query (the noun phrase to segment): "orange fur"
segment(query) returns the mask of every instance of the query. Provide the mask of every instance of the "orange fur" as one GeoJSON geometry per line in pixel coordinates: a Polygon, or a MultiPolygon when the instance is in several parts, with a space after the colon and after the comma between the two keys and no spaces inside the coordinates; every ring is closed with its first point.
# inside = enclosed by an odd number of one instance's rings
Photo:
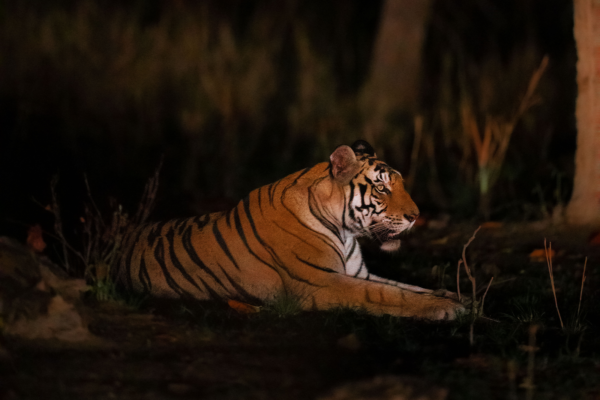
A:
{"type": "Polygon", "coordinates": [[[361,308],[371,313],[434,319],[453,319],[458,311],[464,310],[461,304],[448,297],[435,297],[430,290],[391,281],[369,274],[356,241],[357,236],[370,235],[382,241],[385,247],[394,248],[399,233],[411,226],[418,215],[418,209],[404,188],[399,174],[374,156],[343,146],[332,153],[331,163],[321,163],[253,191],[229,212],[157,223],[141,227],[129,235],[117,268],[118,279],[129,289],[157,296],[202,299],[238,299],[246,302],[269,301],[283,291],[295,294],[305,309],[326,309],[342,306],[361,308]]]}

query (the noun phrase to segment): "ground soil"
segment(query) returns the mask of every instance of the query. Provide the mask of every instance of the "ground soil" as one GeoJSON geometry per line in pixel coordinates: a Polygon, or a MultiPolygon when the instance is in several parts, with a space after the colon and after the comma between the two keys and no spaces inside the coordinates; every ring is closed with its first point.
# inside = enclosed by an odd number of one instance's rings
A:
{"type": "MultiPolygon", "coordinates": [[[[400,327],[418,332],[416,336],[390,333],[382,334],[385,320],[369,318],[361,314],[333,314],[306,312],[288,317],[262,313],[242,315],[224,305],[148,302],[138,308],[106,303],[88,302],[86,317],[95,340],[76,344],[3,338],[0,350],[0,399],[313,399],[328,393],[337,386],[381,375],[409,376],[427,383],[450,388],[449,398],[506,398],[512,395],[525,396],[524,389],[509,388],[513,382],[505,371],[504,350],[469,346],[467,330],[457,335],[450,325],[402,320],[400,327]],[[447,377],[466,364],[472,377],[486,369],[491,372],[471,385],[449,384],[447,377]],[[432,337],[434,342],[409,346],[407,337],[432,337]],[[434,372],[430,364],[445,365],[434,372]]],[[[584,257],[588,256],[586,296],[597,296],[600,276],[600,247],[589,244],[590,232],[567,230],[542,223],[505,225],[481,230],[467,252],[484,287],[492,274],[498,284],[490,288],[488,317],[500,322],[479,322],[476,330],[489,332],[502,322],[504,299],[523,288],[515,283],[532,277],[548,286],[546,264],[529,258],[532,251],[543,247],[544,237],[548,238],[557,252],[554,264],[555,274],[577,279],[584,257]]],[[[466,224],[436,230],[419,228],[406,237],[400,254],[381,256],[367,246],[366,254],[374,270],[408,283],[431,287],[441,284],[455,290],[456,262],[476,225],[466,224]],[[446,267],[445,275],[431,272],[435,265],[446,267]]],[[[591,363],[584,370],[600,375],[597,341],[587,347],[588,357],[580,360],[591,363]]],[[[600,390],[591,383],[585,389],[587,398],[596,398],[600,390]]],[[[550,303],[546,314],[548,326],[556,322],[550,303]]],[[[598,331],[597,322],[591,321],[589,330],[592,336],[598,331]]],[[[516,379],[518,383],[523,379],[524,361],[516,379]]],[[[384,393],[375,393],[371,398],[386,398],[384,393]]],[[[463,292],[471,290],[465,282],[463,292]]]]}

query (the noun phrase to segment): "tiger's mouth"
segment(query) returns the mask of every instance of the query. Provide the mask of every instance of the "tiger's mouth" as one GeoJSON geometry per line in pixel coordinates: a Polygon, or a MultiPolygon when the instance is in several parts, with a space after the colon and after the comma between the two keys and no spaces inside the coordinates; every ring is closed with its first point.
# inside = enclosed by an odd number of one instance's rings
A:
{"type": "Polygon", "coordinates": [[[378,232],[372,233],[379,242],[384,243],[389,241],[393,241],[400,240],[401,232],[402,234],[403,230],[400,230],[396,231],[378,232]]]}
{"type": "Polygon", "coordinates": [[[396,229],[379,232],[374,233],[374,235],[381,244],[380,249],[387,252],[392,252],[396,251],[400,248],[401,242],[400,237],[402,233],[405,229],[400,228],[402,227],[397,227],[396,229]]]}
{"type": "Polygon", "coordinates": [[[387,235],[386,241],[395,240],[399,240],[400,236],[402,232],[403,231],[399,231],[397,232],[389,232],[387,235]]]}

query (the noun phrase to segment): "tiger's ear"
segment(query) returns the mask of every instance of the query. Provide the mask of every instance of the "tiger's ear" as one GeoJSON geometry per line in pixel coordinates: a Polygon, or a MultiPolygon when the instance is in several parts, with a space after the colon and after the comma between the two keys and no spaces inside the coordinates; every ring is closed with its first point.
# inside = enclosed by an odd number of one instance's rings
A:
{"type": "Polygon", "coordinates": [[[354,142],[351,147],[354,152],[356,156],[360,156],[364,154],[368,154],[367,155],[376,157],[376,154],[373,148],[367,141],[358,139],[354,142]]]}
{"type": "Polygon", "coordinates": [[[349,183],[352,178],[358,171],[360,167],[353,149],[346,145],[342,145],[337,147],[330,157],[331,166],[331,170],[334,180],[340,183],[345,184],[349,183]]]}

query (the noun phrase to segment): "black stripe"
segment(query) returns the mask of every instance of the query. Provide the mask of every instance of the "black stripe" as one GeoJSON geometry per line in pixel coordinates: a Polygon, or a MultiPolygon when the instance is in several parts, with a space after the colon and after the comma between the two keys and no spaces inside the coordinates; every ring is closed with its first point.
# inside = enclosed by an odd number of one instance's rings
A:
{"type": "Polygon", "coordinates": [[[281,199],[282,204],[286,196],[287,191],[291,188],[297,185],[299,179],[308,172],[311,168],[307,168],[303,170],[302,170],[298,176],[289,184],[282,190],[281,199]]]}
{"type": "MultiPolygon", "coordinates": [[[[204,286],[209,295],[210,296],[215,299],[217,300],[221,300],[223,297],[209,285],[199,276],[197,276],[197,278],[204,286]]],[[[221,283],[219,281],[220,285],[224,287],[221,283]]]]}
{"type": "Polygon", "coordinates": [[[334,270],[326,267],[322,267],[311,263],[307,261],[302,259],[296,254],[295,253],[296,258],[303,263],[309,266],[322,271],[329,273],[336,273],[338,272],[334,270]]]}
{"type": "Polygon", "coordinates": [[[285,209],[295,218],[298,223],[310,232],[316,237],[320,239],[325,245],[329,247],[334,251],[335,251],[342,264],[344,264],[344,260],[343,255],[340,251],[338,247],[334,245],[334,244],[330,238],[322,233],[317,231],[313,229],[307,225],[295,215],[293,211],[286,205],[282,202],[285,209]]]}
{"type": "Polygon", "coordinates": [[[329,247],[333,250],[337,252],[340,259],[342,261],[342,257],[338,248],[332,243],[330,238],[320,232],[317,231],[311,228],[296,217],[296,216],[292,211],[288,209],[288,210],[297,221],[298,223],[312,234],[316,236],[319,240],[323,242],[323,244],[329,247]]]}
{"type": "Polygon", "coordinates": [[[155,242],[158,237],[160,237],[162,229],[169,221],[163,221],[153,225],[150,229],[150,232],[146,238],[147,244],[149,247],[153,247],[155,242]]]}
{"type": "Polygon", "coordinates": [[[309,209],[311,213],[324,227],[330,231],[343,243],[339,229],[333,223],[323,216],[317,205],[318,203],[314,195],[313,191],[309,189],[309,209]]]}
{"type": "Polygon", "coordinates": [[[355,186],[354,182],[351,181],[350,184],[351,191],[350,192],[350,196],[348,201],[349,207],[349,216],[355,223],[356,221],[355,211],[352,206],[352,202],[354,198],[355,186]]]}
{"type": "Polygon", "coordinates": [[[190,218],[183,218],[175,221],[174,226],[177,230],[178,229],[184,226],[189,219],[190,218]]]}
{"type": "MultiPolygon", "coordinates": [[[[203,271],[212,277],[215,282],[225,289],[226,289],[223,284],[213,271],[206,266],[200,258],[193,246],[191,241],[191,237],[193,226],[188,226],[188,227],[182,236],[182,243],[185,250],[188,255],[194,264],[195,264],[203,271]]],[[[204,281],[202,281],[204,285],[208,287],[204,281]]]]}
{"type": "Polygon", "coordinates": [[[169,245],[169,255],[172,263],[175,268],[180,271],[183,277],[197,289],[200,291],[203,291],[185,269],[177,257],[174,248],[174,240],[175,232],[172,227],[165,236],[167,238],[169,245]]]}
{"type": "Polygon", "coordinates": [[[216,221],[213,223],[213,227],[212,231],[215,238],[217,242],[223,251],[229,259],[232,262],[236,269],[240,270],[239,266],[238,265],[232,255],[218,228],[217,226],[217,222],[216,221]]]}
{"type": "Polygon", "coordinates": [[[264,247],[268,250],[272,250],[264,241],[257,232],[256,228],[249,205],[249,196],[243,200],[243,202],[244,210],[247,218],[252,229],[253,233],[255,237],[263,247],[264,247]]]}
{"type": "Polygon", "coordinates": [[[268,190],[269,202],[272,207],[274,207],[274,193],[277,181],[276,183],[273,183],[268,186],[268,190]]]}
{"type": "MultiPolygon", "coordinates": [[[[231,229],[231,217],[233,209],[232,209],[228,211],[225,217],[226,222],[228,227],[231,229]]],[[[214,225],[213,226],[213,230],[215,225],[216,227],[216,221],[214,225]]]]}
{"type": "Polygon", "coordinates": [[[372,214],[377,215],[379,215],[383,213],[387,210],[387,205],[379,211],[378,212],[374,210],[372,213],[372,214]]]}
{"type": "Polygon", "coordinates": [[[261,215],[263,211],[262,208],[262,188],[264,187],[260,187],[258,190],[258,195],[257,193],[258,199],[258,206],[261,213],[261,215]]]}
{"type": "Polygon", "coordinates": [[[197,227],[197,229],[201,230],[209,223],[210,219],[209,214],[207,214],[193,218],[193,223],[195,223],[197,227]]]}
{"type": "Polygon", "coordinates": [[[362,270],[364,265],[365,265],[363,260],[359,268],[359,269],[353,277],[358,277],[358,276],[362,270]]]}
{"type": "Polygon", "coordinates": [[[255,224],[250,211],[249,206],[249,197],[246,197],[243,201],[244,210],[255,237],[259,242],[269,253],[273,257],[276,264],[286,272],[290,278],[297,280],[306,284],[312,286],[322,287],[322,285],[318,285],[306,280],[293,275],[285,266],[283,262],[279,258],[274,250],[258,235],[255,224]]]}
{"type": "Polygon", "coordinates": [[[142,253],[140,264],[138,277],[144,289],[144,293],[151,293],[152,289],[152,283],[149,275],[147,269],[145,261],[144,254],[142,253]]]}
{"type": "Polygon", "coordinates": [[[361,207],[365,207],[366,203],[366,193],[368,186],[365,184],[361,184],[359,183],[358,185],[360,193],[361,199],[361,207]]]}
{"type": "Polygon", "coordinates": [[[154,252],[154,258],[161,268],[167,284],[171,289],[181,297],[186,298],[192,298],[173,278],[169,272],[166,265],[164,257],[164,247],[163,240],[159,239],[154,252]]]}
{"type": "Polygon", "coordinates": [[[188,221],[189,222],[192,220],[189,218],[185,219],[184,219],[176,226],[178,235],[179,234],[180,236],[188,225],[188,221]]]}
{"type": "Polygon", "coordinates": [[[241,224],[241,222],[238,209],[236,208],[234,212],[234,223],[237,231],[244,244],[249,252],[257,259],[267,266],[275,271],[279,274],[278,270],[259,257],[250,247],[247,240],[245,233],[241,224]]]}
{"type": "Polygon", "coordinates": [[[371,209],[371,212],[376,210],[374,209],[376,209],[375,205],[370,202],[372,204],[367,204],[366,201],[368,197],[370,201],[370,196],[367,196],[366,192],[368,187],[367,185],[359,184],[358,185],[361,195],[361,206],[355,208],[359,209],[357,210],[371,209]]]}
{"type": "Polygon", "coordinates": [[[356,248],[357,240],[355,239],[354,238],[352,246],[346,258],[346,262],[347,261],[350,259],[354,252],[356,248]]]}
{"type": "MultiPolygon", "coordinates": [[[[308,242],[300,236],[292,232],[281,226],[281,225],[274,221],[275,226],[276,226],[285,232],[295,237],[300,241],[305,244],[317,250],[321,250],[316,246],[308,242]]],[[[323,240],[320,238],[319,238],[319,239],[323,240]]]]}
{"type": "Polygon", "coordinates": [[[284,179],[281,179],[276,182],[271,184],[271,186],[269,189],[269,203],[270,201],[272,207],[275,208],[275,192],[277,191],[277,187],[280,185],[283,180],[284,179]]]}
{"type": "Polygon", "coordinates": [[[308,167],[304,169],[303,169],[299,175],[298,175],[294,181],[294,183],[295,185],[302,176],[303,176],[313,168],[314,167],[308,167]]]}
{"type": "Polygon", "coordinates": [[[237,292],[239,294],[246,300],[254,302],[260,301],[257,297],[252,295],[245,290],[241,285],[231,278],[231,277],[226,271],[220,264],[216,264],[219,266],[231,285],[232,285],[237,292]]]}
{"type": "Polygon", "coordinates": [[[343,229],[348,230],[348,227],[346,223],[346,213],[348,200],[346,197],[345,190],[344,192],[343,208],[342,217],[342,225],[343,229]]]}
{"type": "MultiPolygon", "coordinates": [[[[139,229],[139,232],[132,234],[132,244],[131,244],[127,254],[124,268],[125,270],[127,285],[129,288],[133,289],[133,284],[131,274],[131,261],[136,248],[138,245],[143,246],[139,242],[141,236],[145,229],[139,229]]],[[[143,255],[144,251],[141,248],[142,258],[143,260],[143,255]]]]}

